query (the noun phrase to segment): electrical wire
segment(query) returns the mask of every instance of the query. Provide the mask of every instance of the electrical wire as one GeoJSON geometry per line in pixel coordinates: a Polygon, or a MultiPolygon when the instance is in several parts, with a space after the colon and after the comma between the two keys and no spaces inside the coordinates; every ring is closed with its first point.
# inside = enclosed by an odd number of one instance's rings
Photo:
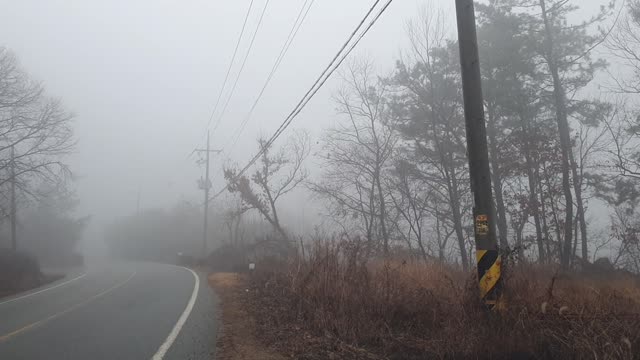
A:
{"type": "MultiPolygon", "coordinates": [[[[205,130],[209,129],[214,116],[217,110],[225,88],[239,48],[246,26],[252,8],[255,0],[251,0],[248,8],[246,12],[240,32],[238,36],[231,60],[227,68],[224,80],[219,92],[215,103],[209,117],[205,130]]],[[[195,151],[192,151],[186,156],[185,161],[191,157],[195,151]]]]}
{"type": "Polygon", "coordinates": [[[298,109],[288,121],[284,127],[281,126],[280,132],[276,131],[277,134],[274,134],[273,141],[268,145],[271,145],[279,136],[289,125],[293,120],[302,110],[315,94],[324,84],[328,80],[330,76],[334,71],[338,69],[343,62],[357,45],[360,41],[370,29],[390,4],[394,0],[389,0],[374,18],[342,57],[339,61],[329,73],[315,89],[305,101],[298,109]]]}
{"type": "MultiPolygon", "coordinates": [[[[252,105],[248,113],[243,120],[239,128],[235,131],[233,136],[229,138],[230,142],[233,138],[233,143],[229,150],[233,149],[237,143],[246,125],[250,119],[254,111],[266,89],[289,49],[308,14],[315,0],[306,0],[299,11],[296,19],[292,26],[286,39],[263,86],[256,99],[252,105]]],[[[223,148],[227,148],[228,143],[223,146],[223,148]]]]}
{"type": "MultiPolygon", "coordinates": [[[[353,43],[345,53],[344,51],[370,15],[375,9],[380,0],[376,0],[372,6],[346,41],[341,48],[311,87],[267,142],[262,146],[260,150],[235,176],[236,179],[242,176],[264,153],[291,123],[304,107],[324,84],[329,78],[333,72],[337,69],[385,11],[393,0],[388,0],[385,4],[368,25],[353,43]],[[340,59],[336,62],[339,57],[340,59]]],[[[210,198],[211,200],[216,198],[222,194],[227,189],[227,185],[210,198]]]]}
{"type": "MultiPolygon", "coordinates": [[[[332,59],[327,67],[323,71],[311,87],[298,103],[294,109],[287,117],[276,131],[272,137],[273,140],[274,136],[279,136],[279,132],[286,126],[289,119],[291,118],[298,108],[314,90],[314,89],[322,80],[334,64],[336,60],[340,57],[345,49],[349,44],[361,27],[380,1],[381,0],[376,0],[372,6],[357,26],[353,31],[345,42],[340,49],[332,59]]],[[[268,141],[269,145],[270,145],[271,141],[268,141]]]]}
{"type": "Polygon", "coordinates": [[[252,36],[249,46],[245,55],[239,71],[235,79],[234,83],[232,87],[229,95],[221,111],[215,126],[212,131],[214,133],[223,118],[230,101],[234,94],[237,84],[245,66],[248,58],[250,54],[255,40],[260,28],[267,8],[269,4],[270,0],[267,0],[264,6],[257,25],[252,36]]]}
{"type": "Polygon", "coordinates": [[[210,115],[207,125],[207,129],[208,129],[220,102],[223,93],[225,88],[238,51],[246,26],[254,1],[255,0],[251,0],[245,16],[241,30],[237,39],[236,43],[231,60],[227,69],[225,77],[221,88],[216,100],[216,102],[210,115]]]}

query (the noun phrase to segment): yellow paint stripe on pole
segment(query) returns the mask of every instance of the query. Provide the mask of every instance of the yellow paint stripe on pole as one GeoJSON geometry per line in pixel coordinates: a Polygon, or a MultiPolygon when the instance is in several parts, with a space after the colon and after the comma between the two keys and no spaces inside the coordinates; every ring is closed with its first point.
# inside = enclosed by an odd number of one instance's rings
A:
{"type": "Polygon", "coordinates": [[[482,250],[478,249],[477,251],[476,249],[476,256],[477,262],[481,262],[480,261],[485,254],[486,254],[487,250],[482,250]]]}
{"type": "Polygon", "coordinates": [[[501,273],[501,258],[499,254],[496,260],[487,270],[484,275],[480,280],[479,284],[481,293],[481,297],[484,298],[496,285],[500,279],[501,273]]]}

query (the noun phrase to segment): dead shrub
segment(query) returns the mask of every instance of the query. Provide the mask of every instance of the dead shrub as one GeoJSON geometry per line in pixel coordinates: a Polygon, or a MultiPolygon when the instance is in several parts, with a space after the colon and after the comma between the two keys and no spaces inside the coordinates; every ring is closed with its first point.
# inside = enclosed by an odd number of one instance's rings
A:
{"type": "Polygon", "coordinates": [[[340,358],[377,358],[400,359],[446,358],[543,359],[568,358],[631,359],[640,355],[640,293],[636,279],[620,277],[605,279],[559,273],[548,266],[520,265],[510,268],[505,279],[504,310],[487,313],[478,301],[476,277],[453,267],[438,263],[424,263],[399,259],[369,259],[361,249],[344,242],[326,241],[308,249],[306,259],[293,259],[279,267],[257,272],[252,277],[256,316],[267,328],[283,330],[273,332],[278,338],[289,337],[290,341],[279,344],[298,358],[314,358],[310,353],[314,351],[337,352],[340,358]]]}

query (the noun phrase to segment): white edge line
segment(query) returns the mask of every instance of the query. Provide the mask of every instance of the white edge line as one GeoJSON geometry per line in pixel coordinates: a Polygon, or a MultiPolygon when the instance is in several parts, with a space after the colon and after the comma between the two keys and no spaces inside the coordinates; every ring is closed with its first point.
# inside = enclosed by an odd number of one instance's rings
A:
{"type": "Polygon", "coordinates": [[[70,283],[76,280],[78,280],[86,276],[86,273],[83,273],[83,274],[74,278],[46,288],[20,296],[15,298],[0,302],[0,306],[1,305],[12,302],[32,296],[50,290],[57,288],[70,283]]]}
{"type": "Polygon", "coordinates": [[[194,277],[195,281],[194,288],[192,292],[191,297],[188,302],[186,307],[166,339],[161,345],[155,354],[153,355],[152,360],[162,360],[170,348],[177,337],[189,316],[193,308],[198,294],[199,286],[200,281],[198,275],[192,270],[184,267],[180,267],[191,272],[194,277]]]}

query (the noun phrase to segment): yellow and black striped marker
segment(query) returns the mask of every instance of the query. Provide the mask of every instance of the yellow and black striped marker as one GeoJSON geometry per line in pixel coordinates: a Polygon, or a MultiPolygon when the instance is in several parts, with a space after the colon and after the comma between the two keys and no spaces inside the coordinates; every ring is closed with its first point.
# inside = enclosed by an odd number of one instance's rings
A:
{"type": "Polygon", "coordinates": [[[488,216],[485,214],[477,214],[475,220],[476,254],[478,277],[479,282],[480,298],[487,308],[492,310],[501,307],[500,300],[502,291],[501,268],[502,263],[495,239],[495,234],[492,230],[490,225],[488,216]]]}
{"type": "Polygon", "coordinates": [[[476,252],[478,277],[479,281],[480,296],[485,305],[490,309],[494,309],[499,303],[502,290],[501,267],[502,264],[500,255],[498,250],[486,250],[478,249],[476,252]]]}

